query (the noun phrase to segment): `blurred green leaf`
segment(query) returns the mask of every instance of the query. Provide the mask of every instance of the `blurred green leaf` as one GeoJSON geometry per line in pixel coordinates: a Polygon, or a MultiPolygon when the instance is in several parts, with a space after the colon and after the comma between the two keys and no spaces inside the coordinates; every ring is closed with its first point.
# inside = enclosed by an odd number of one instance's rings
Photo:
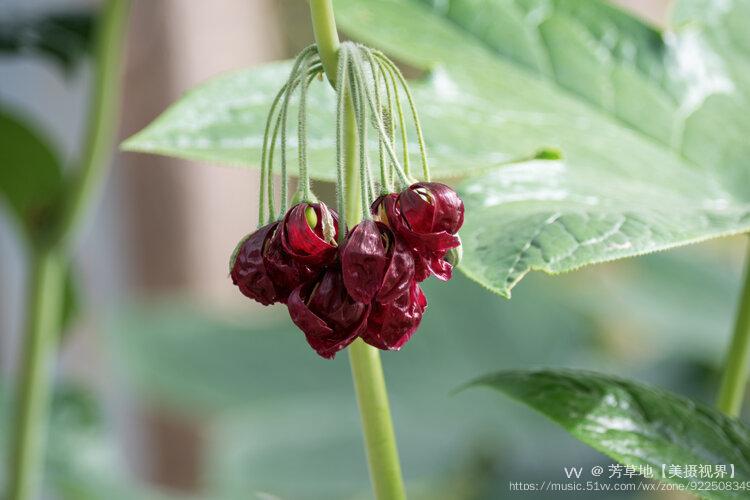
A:
{"type": "MultiPolygon", "coordinates": [[[[55,388],[49,427],[46,432],[49,441],[45,474],[45,492],[53,494],[53,498],[65,500],[188,500],[187,498],[167,495],[144,486],[126,473],[126,467],[113,442],[112,436],[107,435],[108,428],[103,421],[101,409],[98,402],[90,391],[77,385],[63,384],[55,388]]],[[[9,424],[13,411],[10,397],[0,380],[0,491],[6,491],[3,474],[7,469],[7,452],[9,448],[9,424]]]]}
{"type": "Polygon", "coordinates": [[[56,155],[38,133],[18,119],[0,109],[0,175],[0,197],[4,199],[23,229],[32,236],[43,230],[53,217],[53,206],[58,201],[63,181],[61,165],[56,155]]]}
{"type": "Polygon", "coordinates": [[[69,329],[78,318],[81,308],[81,291],[74,271],[70,265],[65,276],[63,303],[63,312],[61,322],[61,331],[64,336],[69,330],[69,329]]]}
{"type": "MultiPolygon", "coordinates": [[[[212,424],[206,458],[206,483],[210,498],[244,499],[256,491],[267,491],[284,498],[299,500],[370,498],[368,476],[350,373],[345,352],[332,361],[321,360],[307,345],[303,336],[290,321],[261,315],[259,310],[240,316],[215,315],[195,304],[153,304],[124,310],[113,319],[106,344],[117,369],[132,384],[135,393],[163,408],[171,408],[212,424]]],[[[477,496],[494,479],[506,489],[505,479],[522,477],[531,462],[536,470],[559,472],[560,464],[570,457],[572,439],[541,426],[543,419],[518,418],[519,410],[511,404],[502,406],[509,425],[502,429],[493,423],[498,404],[477,394],[450,395],[458,382],[496,368],[498,362],[514,367],[526,367],[531,362],[593,367],[622,366],[595,349],[591,324],[546,293],[537,278],[519,292],[512,303],[502,302],[459,275],[449,283],[425,282],[425,288],[430,304],[419,332],[400,353],[382,353],[410,498],[440,499],[431,484],[442,485],[443,498],[457,499],[496,498],[477,496]]],[[[580,445],[581,464],[600,460],[580,445]]],[[[287,316],[284,306],[265,311],[287,316]]]]}
{"type": "Polygon", "coordinates": [[[93,33],[94,15],[89,12],[73,12],[69,13],[42,14],[30,16],[18,15],[5,16],[0,22],[0,55],[4,54],[21,55],[32,53],[38,53],[53,60],[61,66],[64,71],[70,71],[78,59],[88,54],[93,33]]]}
{"type": "MultiPolygon", "coordinates": [[[[666,351],[682,361],[694,360],[705,366],[720,368],[724,359],[725,351],[732,329],[736,304],[727,298],[739,296],[742,276],[739,272],[746,242],[743,237],[737,237],[731,246],[726,239],[720,244],[684,247],[670,252],[660,252],[637,259],[622,261],[557,278],[550,283],[550,293],[555,293],[566,306],[591,316],[600,326],[603,342],[646,365],[660,359],[666,351]],[[736,253],[728,252],[736,248],[736,253]]],[[[711,385],[717,382],[708,378],[702,383],[711,385]]]]}
{"type": "Polygon", "coordinates": [[[532,407],[560,425],[578,439],[625,465],[653,467],[654,478],[683,485],[694,491],[698,482],[694,478],[662,476],[662,467],[693,465],[723,465],[727,467],[727,477],[712,477],[711,480],[724,485],[707,491],[701,489],[700,495],[708,499],[747,498],[745,491],[733,491],[732,482],[750,481],[750,432],[740,421],[726,416],[719,411],[663,390],[605,375],[581,371],[544,370],[540,371],[505,371],[483,377],[469,384],[488,386],[532,407]]]}

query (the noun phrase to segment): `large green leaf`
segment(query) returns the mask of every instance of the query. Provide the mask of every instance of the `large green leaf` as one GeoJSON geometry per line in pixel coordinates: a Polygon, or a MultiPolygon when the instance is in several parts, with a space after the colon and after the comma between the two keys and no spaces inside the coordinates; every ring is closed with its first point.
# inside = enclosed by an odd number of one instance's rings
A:
{"type": "Polygon", "coordinates": [[[564,161],[514,165],[465,182],[460,188],[467,206],[466,223],[462,232],[465,248],[462,269],[477,281],[506,296],[527,271],[536,269],[554,273],[575,269],[586,264],[631,256],[750,229],[750,143],[746,139],[750,127],[748,39],[745,23],[750,17],[741,2],[721,2],[723,10],[710,3],[685,0],[678,2],[679,28],[662,34],[605,3],[577,0],[452,0],[433,2],[440,8],[405,0],[338,1],[337,12],[342,25],[357,38],[379,46],[412,65],[426,69],[440,64],[443,76],[469,102],[477,101],[476,117],[494,130],[497,138],[515,137],[518,129],[541,144],[555,144],[563,151],[564,161]],[[686,23],[692,12],[711,23],[686,23]]]}
{"type": "MultiPolygon", "coordinates": [[[[427,74],[415,87],[433,166],[439,178],[486,172],[459,185],[467,206],[462,270],[487,287],[505,296],[530,269],[558,273],[587,265],[750,230],[750,171],[748,167],[750,119],[750,74],[747,5],[729,0],[718,4],[697,0],[681,0],[675,9],[676,29],[663,33],[599,0],[447,0],[430,2],[413,0],[336,0],[337,19],[346,32],[427,74]],[[562,150],[564,161],[532,161],[503,167],[509,160],[530,156],[548,146],[562,150]]],[[[128,149],[238,164],[256,163],[264,113],[287,68],[272,66],[222,77],[193,92],[124,145],[128,149]]],[[[312,108],[320,111],[311,127],[314,171],[318,178],[332,179],[331,93],[320,83],[312,108]]]]}
{"type": "MultiPolygon", "coordinates": [[[[258,166],[265,122],[272,98],[289,75],[290,62],[281,62],[220,76],[191,91],[143,130],[123,143],[124,150],[161,154],[194,160],[208,161],[236,166],[258,166]]],[[[460,118],[472,114],[474,105],[454,94],[449,81],[445,81],[439,71],[413,86],[423,125],[429,132],[425,139],[432,158],[432,170],[438,177],[455,177],[488,170],[507,163],[532,158],[545,151],[534,138],[498,139],[495,131],[484,127],[480,121],[470,124],[460,118]]],[[[315,81],[309,95],[308,155],[312,177],[331,181],[336,178],[335,163],[335,94],[326,81],[315,81]]],[[[297,144],[296,133],[289,136],[289,157],[296,173],[297,144]]],[[[416,142],[409,144],[413,162],[417,164],[419,147],[416,142]]],[[[290,116],[296,116],[296,108],[290,111],[290,116]]]]}
{"type": "Polygon", "coordinates": [[[62,186],[62,170],[56,155],[39,134],[19,120],[0,109],[0,197],[10,208],[22,227],[32,234],[44,228],[51,218],[53,205],[57,202],[62,186]]]}
{"type": "Polygon", "coordinates": [[[560,425],[578,439],[625,465],[653,467],[653,478],[684,485],[691,490],[698,488],[697,484],[707,480],[721,483],[720,487],[699,491],[701,496],[714,499],[747,498],[746,491],[737,490],[732,486],[750,479],[750,431],[739,421],[726,416],[714,409],[662,390],[604,375],[589,372],[549,370],[545,371],[505,371],[476,380],[472,385],[485,385],[498,390],[532,407],[560,425]],[[716,465],[726,466],[727,477],[690,477],[670,476],[669,465],[679,466],[681,471],[686,469],[686,465],[710,465],[712,475],[716,465]]]}

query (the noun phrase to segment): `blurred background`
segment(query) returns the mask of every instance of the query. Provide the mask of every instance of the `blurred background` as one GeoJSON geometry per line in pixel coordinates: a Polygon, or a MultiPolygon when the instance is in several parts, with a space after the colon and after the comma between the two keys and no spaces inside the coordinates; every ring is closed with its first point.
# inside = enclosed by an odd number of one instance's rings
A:
{"type": "MultiPolygon", "coordinates": [[[[257,171],[206,166],[161,157],[116,153],[106,186],[85,225],[74,256],[81,304],[63,339],[58,367],[47,466],[46,494],[55,499],[209,498],[214,499],[366,499],[371,497],[356,405],[345,354],[324,362],[309,349],[282,309],[261,307],[238,294],[227,275],[227,260],[237,241],[255,226],[257,171]]],[[[511,302],[490,294],[460,274],[447,285],[425,284],[430,306],[420,331],[401,353],[383,354],[403,466],[412,499],[484,499],[509,497],[508,481],[564,479],[563,467],[611,463],[539,416],[493,393],[476,389],[453,394],[455,388],[474,377],[504,367],[583,367],[634,377],[707,402],[717,382],[717,368],[727,342],[740,280],[742,241],[732,238],[680,250],[599,266],[561,277],[532,275],[516,288],[511,302]]],[[[145,126],[186,90],[219,73],[290,56],[312,40],[305,0],[134,0],[124,65],[120,141],[145,126]]],[[[0,104],[31,121],[67,160],[75,158],[83,138],[92,68],[85,56],[64,69],[33,53],[27,56],[0,55],[0,104]]],[[[0,209],[0,462],[7,450],[8,396],[19,357],[26,278],[25,250],[8,215],[0,209]]],[[[93,12],[98,2],[71,0],[2,0],[0,20],[6,23],[42,12],[93,12]]],[[[657,25],[665,20],[669,0],[617,0],[657,25]]]]}

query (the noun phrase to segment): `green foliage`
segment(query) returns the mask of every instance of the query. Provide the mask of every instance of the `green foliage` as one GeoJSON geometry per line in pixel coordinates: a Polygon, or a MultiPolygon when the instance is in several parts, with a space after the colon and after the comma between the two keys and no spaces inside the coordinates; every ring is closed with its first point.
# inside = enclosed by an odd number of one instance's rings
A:
{"type": "Polygon", "coordinates": [[[81,294],[80,285],[71,265],[69,266],[65,277],[63,303],[63,311],[61,321],[61,334],[66,334],[70,326],[77,320],[82,308],[81,299],[81,294]]]}
{"type": "Polygon", "coordinates": [[[497,390],[532,407],[560,425],[578,439],[625,465],[652,466],[656,478],[685,485],[694,490],[698,481],[694,478],[662,476],[662,465],[726,465],[728,473],[725,478],[710,478],[724,487],[699,492],[703,497],[712,499],[747,498],[747,492],[732,489],[732,483],[750,481],[750,432],[740,421],[726,416],[719,411],[663,390],[605,375],[580,371],[545,370],[541,371],[506,371],[478,379],[470,385],[484,385],[497,390]],[[730,465],[734,465],[734,477],[730,477],[730,465]]]}
{"type": "MultiPolygon", "coordinates": [[[[91,392],[82,387],[70,384],[63,384],[56,389],[53,399],[51,416],[47,433],[49,444],[47,455],[45,477],[45,490],[61,500],[100,500],[104,498],[118,500],[189,500],[185,498],[165,495],[143,486],[123,472],[125,468],[122,458],[117,451],[102,417],[101,408],[91,392]]],[[[9,447],[9,425],[13,406],[8,404],[10,399],[8,392],[0,382],[0,472],[5,469],[9,447]]],[[[5,491],[4,478],[0,474],[0,491],[5,491]]]]}
{"type": "Polygon", "coordinates": [[[49,58],[61,66],[64,71],[69,72],[78,60],[89,53],[93,31],[94,17],[90,12],[74,12],[70,13],[49,14],[26,16],[20,15],[10,16],[0,20],[0,54],[24,55],[31,53],[37,53],[49,58]]]}
{"type": "MultiPolygon", "coordinates": [[[[447,283],[425,282],[430,304],[422,326],[410,343],[400,352],[382,354],[410,498],[455,499],[498,498],[507,493],[507,481],[529,476],[548,478],[561,474],[561,463],[588,465],[611,463],[509,402],[498,402],[476,390],[450,395],[458,382],[503,367],[526,368],[537,365],[578,366],[599,370],[605,368],[624,374],[636,373],[702,398],[694,364],[674,357],[673,348],[647,349],[650,356],[632,358],[638,339],[610,345],[608,337],[622,332],[608,322],[608,309],[594,316],[570,302],[561,302],[560,290],[581,289],[581,280],[596,281],[592,276],[570,275],[557,280],[535,275],[511,302],[500,301],[460,275],[447,283]],[[504,425],[497,425],[497,413],[502,413],[504,425]]],[[[321,362],[308,348],[301,333],[287,320],[279,321],[285,314],[283,306],[253,311],[246,315],[217,317],[193,305],[148,305],[123,312],[112,324],[106,345],[118,370],[133,384],[134,393],[209,424],[206,484],[211,498],[247,498],[254,491],[268,491],[283,498],[306,499],[367,498],[367,474],[346,352],[331,362],[321,362]]],[[[715,323],[731,311],[729,304],[704,309],[705,326],[694,333],[691,353],[705,353],[704,345],[716,336],[715,323]]],[[[664,265],[664,254],[609,266],[633,277],[664,265]]],[[[684,308],[701,284],[690,282],[671,293],[677,309],[684,308]]],[[[585,303],[596,302],[602,307],[612,299],[601,293],[585,303]]],[[[653,276],[664,284],[676,279],[670,271],[653,276]]],[[[702,262],[707,273],[717,274],[716,262],[702,262]]],[[[664,346],[669,339],[652,338],[653,345],[664,346]]],[[[696,358],[707,364],[711,358],[696,358]]]]}
{"type": "MultiPolygon", "coordinates": [[[[273,97],[288,76],[291,66],[288,61],[222,75],[192,90],[144,129],[124,142],[124,150],[158,154],[244,167],[259,166],[264,124],[273,97]]],[[[436,72],[411,86],[418,104],[423,128],[430,132],[424,137],[432,159],[431,170],[436,177],[458,177],[489,170],[507,163],[532,158],[547,151],[534,141],[527,140],[503,142],[499,148],[495,132],[477,123],[469,124],[457,118],[472,113],[472,105],[453,94],[440,73],[436,72]]],[[[311,85],[308,97],[308,156],[311,178],[332,181],[336,178],[335,153],[335,94],[326,81],[316,81],[311,85]]],[[[412,164],[419,165],[419,147],[412,132],[409,145],[412,164]]],[[[297,139],[290,137],[288,155],[292,159],[297,157],[297,139]]],[[[376,143],[371,141],[372,152],[376,153],[376,143]]],[[[296,176],[296,163],[292,163],[293,171],[296,176]]]]}
{"type": "Polygon", "coordinates": [[[26,234],[31,237],[37,236],[44,231],[55,217],[54,209],[62,190],[63,178],[61,165],[55,153],[39,134],[21,121],[0,109],[0,186],[0,196],[6,203],[26,234]]]}
{"type": "MultiPolygon", "coordinates": [[[[663,33],[600,1],[460,0],[422,3],[410,0],[336,0],[336,16],[345,32],[383,50],[427,75],[414,85],[436,177],[461,177],[486,172],[459,185],[467,206],[462,271],[504,297],[529,270],[560,273],[592,264],[750,230],[750,170],[747,165],[750,145],[745,139],[750,126],[747,93],[750,86],[747,33],[741,23],[743,3],[727,1],[725,11],[697,0],[681,0],[676,9],[677,28],[663,33]],[[558,149],[563,159],[501,166],[522,158],[559,159],[558,149]]],[[[126,149],[241,165],[257,163],[264,116],[276,88],[289,69],[286,63],[222,76],[190,93],[144,130],[123,144],[126,149]]],[[[333,93],[322,83],[310,94],[315,117],[310,125],[312,174],[318,179],[333,179],[333,93]]]]}
{"type": "MultiPolygon", "coordinates": [[[[248,498],[253,491],[267,491],[289,499],[338,499],[367,498],[368,479],[357,410],[345,351],[332,362],[321,362],[306,344],[303,335],[288,320],[278,321],[285,312],[281,305],[278,317],[258,311],[237,317],[217,317],[193,305],[151,305],[125,311],[113,322],[107,347],[114,354],[115,367],[131,381],[136,393],[165,407],[180,410],[212,423],[207,456],[207,485],[211,498],[248,498]]],[[[542,443],[534,441],[539,429],[495,428],[492,416],[498,405],[477,394],[449,395],[456,383],[496,367],[498,361],[515,366],[530,358],[538,340],[542,338],[551,349],[534,361],[551,363],[553,359],[570,363],[588,349],[586,323],[576,315],[555,306],[554,300],[535,287],[536,295],[520,294],[513,303],[502,303],[460,275],[449,283],[427,283],[430,306],[422,328],[402,352],[383,355],[410,499],[478,498],[470,492],[487,487],[488,475],[516,473],[521,465],[499,451],[509,447],[528,456],[542,453],[542,443]],[[500,463],[494,471],[484,471],[476,462],[487,454],[487,461],[500,463]],[[531,334],[527,339],[509,333],[522,330],[531,334]],[[465,318],[454,314],[458,308],[468,312],[465,318]],[[552,312],[540,317],[537,307],[552,312]],[[475,410],[467,414],[467,404],[475,410]]],[[[547,454],[537,465],[555,471],[567,449],[560,445],[560,453],[547,454]]],[[[546,430],[544,443],[561,442],[546,430]]]]}
{"type": "MultiPolygon", "coordinates": [[[[522,134],[540,144],[551,143],[559,147],[565,159],[559,162],[536,162],[504,168],[465,182],[460,188],[467,205],[466,225],[462,232],[465,256],[462,270],[485,286],[506,296],[529,269],[556,273],[576,269],[583,265],[636,255],[750,229],[749,144],[744,138],[750,125],[746,95],[749,87],[745,29],[730,20],[741,17],[741,2],[727,2],[725,12],[713,5],[696,12],[714,22],[685,25],[663,34],[614,8],[599,2],[516,0],[452,0],[430,9],[411,1],[338,1],[338,16],[344,28],[358,38],[380,46],[407,63],[424,70],[439,65],[465,101],[477,101],[477,119],[495,130],[498,148],[522,134]]],[[[678,1],[678,12],[685,12],[695,1],[678,1]]]]}

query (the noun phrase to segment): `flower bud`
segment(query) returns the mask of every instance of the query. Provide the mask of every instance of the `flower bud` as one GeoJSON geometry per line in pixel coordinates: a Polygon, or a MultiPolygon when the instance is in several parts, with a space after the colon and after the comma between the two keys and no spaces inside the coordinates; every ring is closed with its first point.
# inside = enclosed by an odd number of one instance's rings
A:
{"type": "Polygon", "coordinates": [[[278,295],[272,279],[268,274],[263,255],[269,239],[279,223],[273,223],[262,227],[250,235],[240,243],[232,262],[230,273],[233,282],[244,295],[264,305],[269,305],[278,301],[278,295]]]}
{"type": "Polygon", "coordinates": [[[454,190],[445,184],[432,182],[420,182],[412,185],[401,193],[398,198],[399,207],[404,217],[413,231],[419,233],[436,233],[444,231],[450,234],[456,234],[462,225],[464,217],[464,207],[463,203],[454,190]]]}
{"type": "Polygon", "coordinates": [[[463,248],[459,238],[459,245],[447,251],[444,257],[444,260],[453,267],[457,267],[460,263],[462,259],[463,253],[463,248]]]}
{"type": "Polygon", "coordinates": [[[419,282],[423,281],[432,274],[443,281],[452,278],[452,266],[443,259],[446,252],[460,244],[458,237],[450,232],[458,229],[463,222],[463,204],[452,189],[439,183],[418,183],[398,195],[392,194],[382,196],[375,200],[371,208],[373,214],[377,214],[380,220],[387,223],[398,238],[402,238],[408,246],[413,256],[415,268],[415,279],[419,282]],[[402,210],[402,202],[411,215],[411,223],[405,216],[402,210]],[[455,214],[442,213],[456,209],[455,214]],[[416,189],[422,185],[431,187],[416,189]]]}
{"type": "Polygon", "coordinates": [[[337,248],[336,241],[338,230],[338,215],[321,202],[313,204],[298,204],[293,206],[284,217],[282,224],[282,235],[281,242],[286,253],[299,262],[318,268],[329,264],[335,257],[337,248]],[[325,225],[333,219],[333,231],[328,234],[324,231],[325,225]]]}

